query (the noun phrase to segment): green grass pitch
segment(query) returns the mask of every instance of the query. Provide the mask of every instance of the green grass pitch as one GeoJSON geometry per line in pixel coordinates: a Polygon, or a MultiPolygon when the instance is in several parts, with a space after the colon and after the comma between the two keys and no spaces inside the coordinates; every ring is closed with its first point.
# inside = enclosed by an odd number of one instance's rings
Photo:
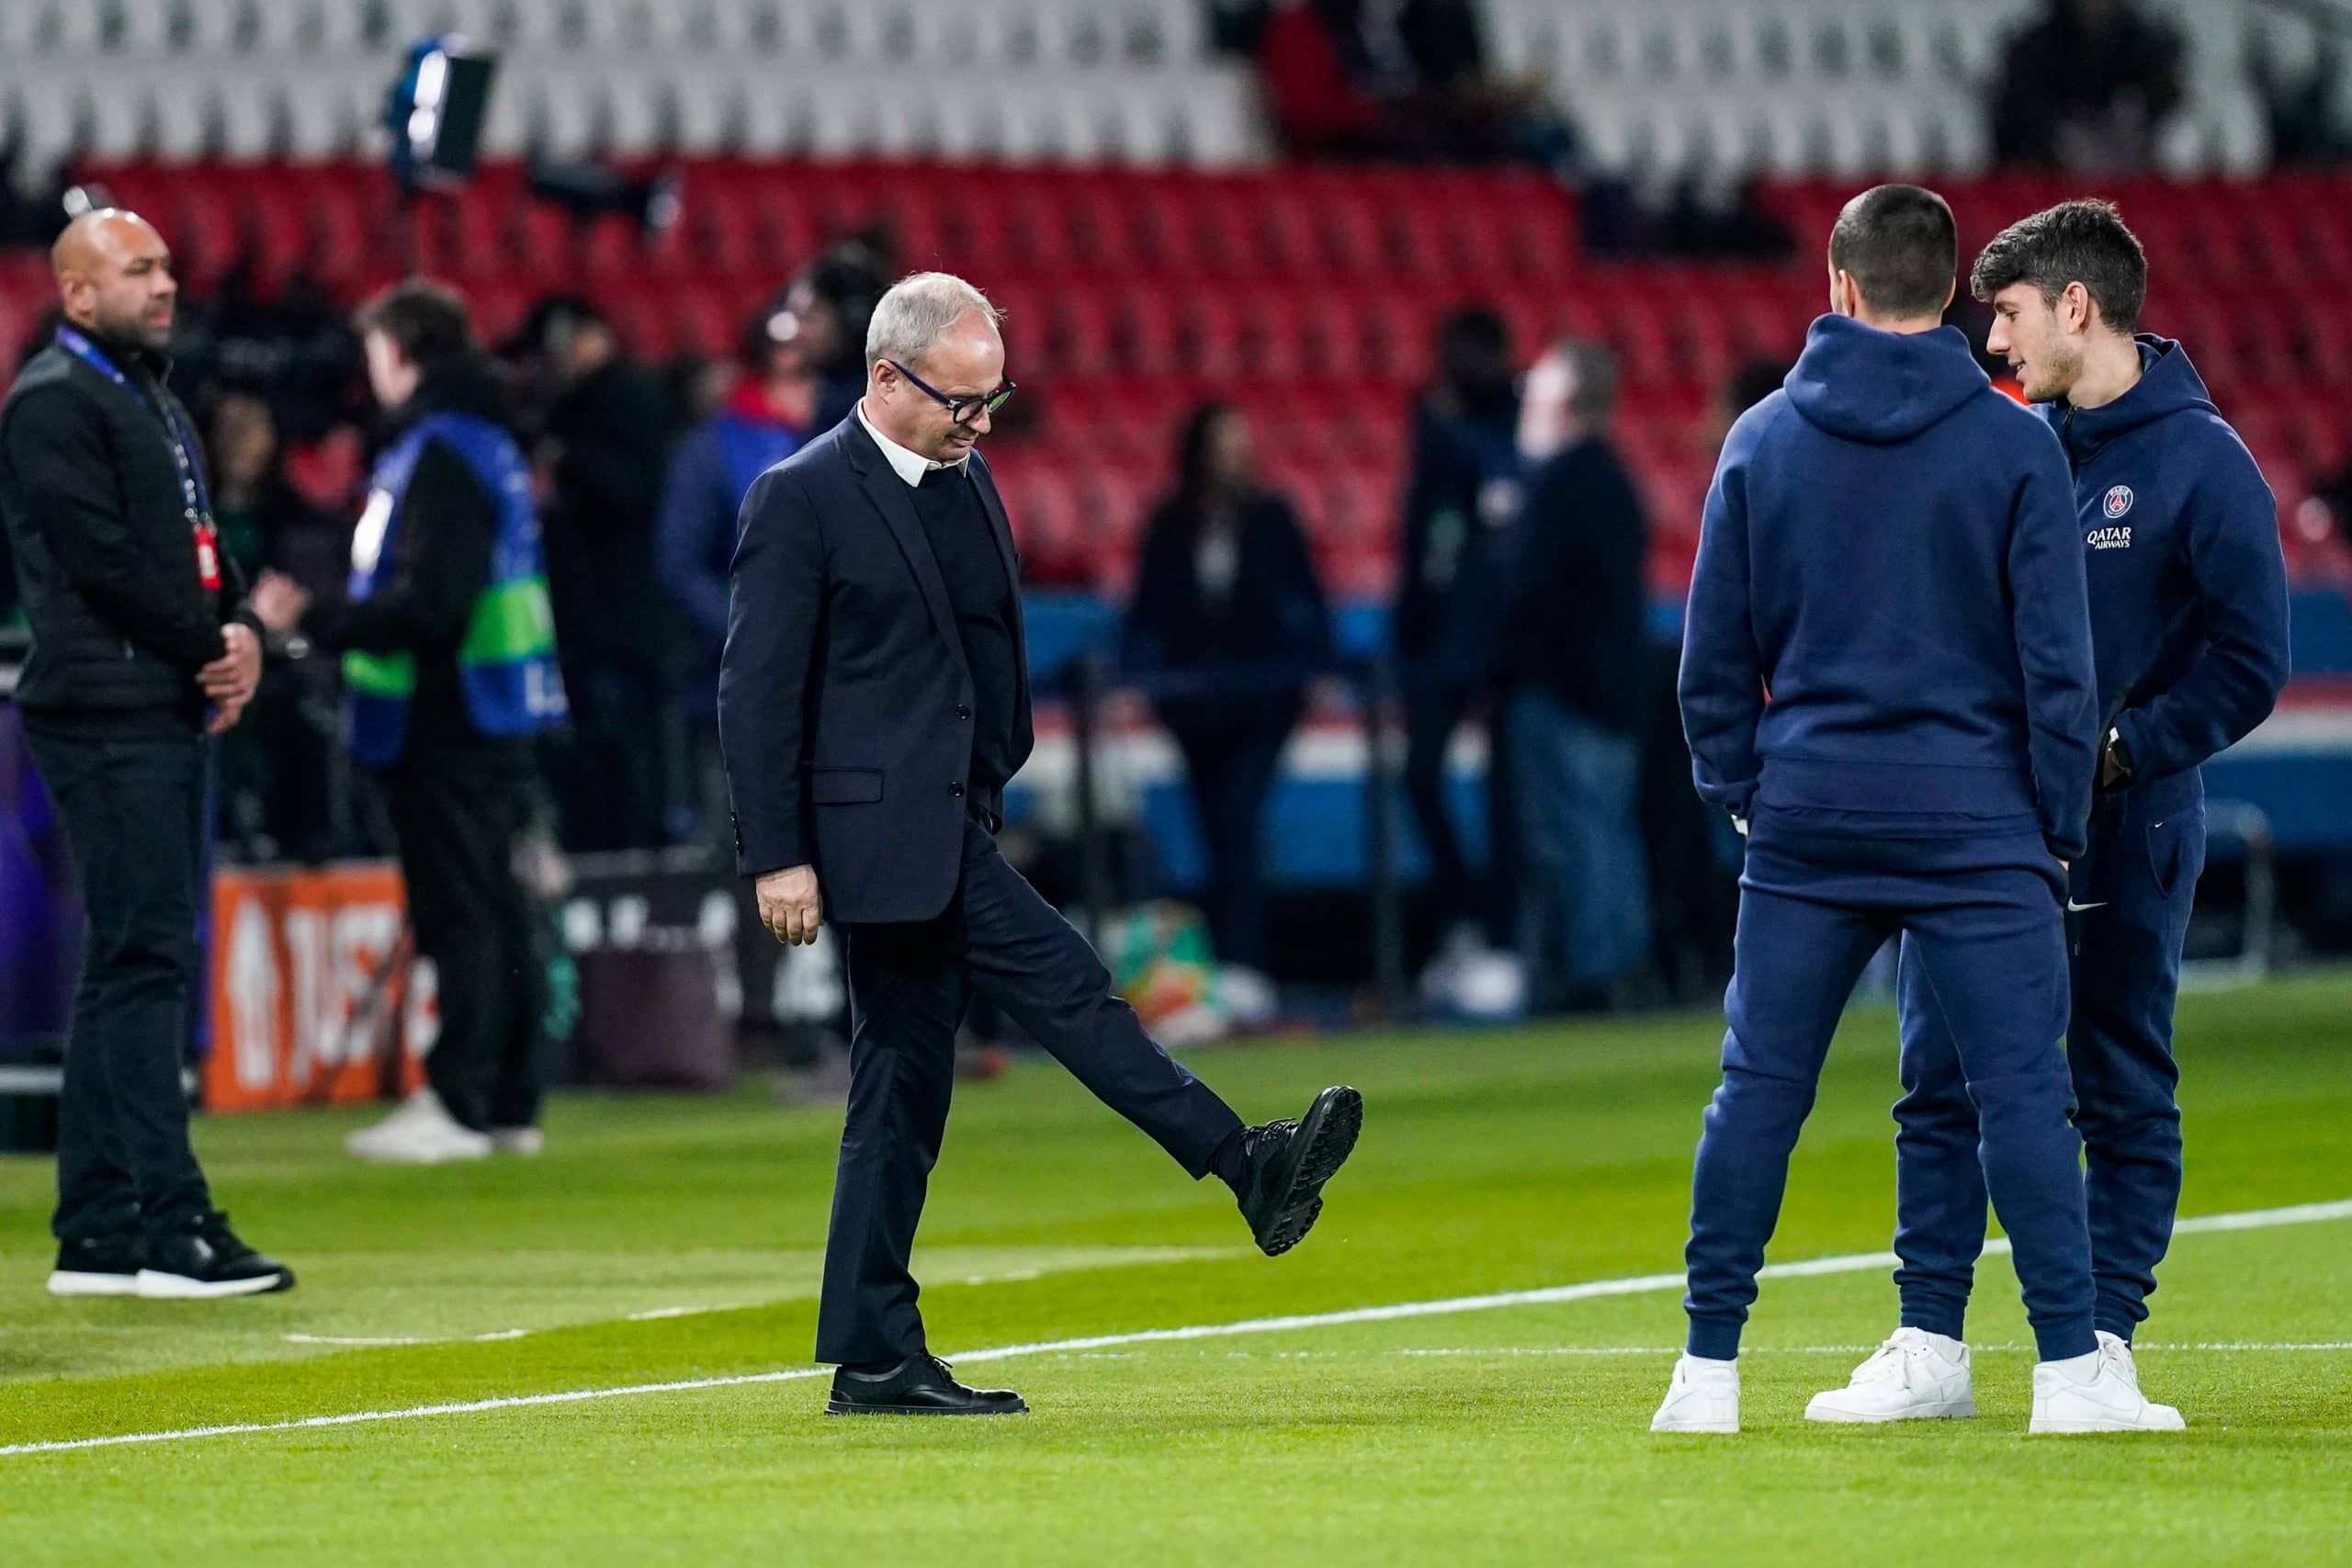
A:
{"type": "MultiPolygon", "coordinates": [[[[1679,1263],[1690,1162],[1721,1026],[1692,1014],[1516,1032],[1348,1037],[1199,1055],[1194,1066],[1250,1118],[1292,1113],[1323,1083],[1354,1081],[1369,1101],[1365,1134],[1315,1234],[1284,1259],[1256,1257],[1221,1187],[1193,1183],[1046,1060],[961,1094],[918,1261],[933,1347],[942,1352],[1107,1339],[964,1364],[967,1377],[1021,1388],[1035,1413],[999,1421],[828,1420],[815,1376],[124,1446],[0,1454],[0,1562],[2290,1562],[2352,1560],[2352,1217],[2180,1236],[2143,1340],[2143,1380],[2190,1419],[2184,1435],[2028,1440],[2026,1328],[2006,1262],[1987,1260],[1973,1317],[1980,1417],[1892,1428],[1809,1427],[1801,1409],[1893,1326],[1894,1292],[1881,1266],[1768,1281],[1752,1325],[1741,1436],[1661,1439],[1645,1430],[1681,1329],[1669,1288],[1170,1339],[1133,1334],[1674,1273],[1679,1263]]],[[[721,1100],[565,1098],[553,1108],[544,1158],[468,1168],[372,1170],[341,1157],[351,1112],[206,1122],[199,1147],[242,1231],[301,1270],[291,1296],[212,1304],[49,1300],[46,1162],[0,1160],[0,1447],[806,1370],[838,1116],[745,1092],[721,1100]]],[[[2352,1199],[2352,977],[2337,970],[2183,1002],[2190,1216],[2352,1199]]],[[[1892,1020],[1881,1007],[1851,1014],[1796,1162],[1774,1261],[1883,1251],[1892,1230],[1892,1020]]]]}

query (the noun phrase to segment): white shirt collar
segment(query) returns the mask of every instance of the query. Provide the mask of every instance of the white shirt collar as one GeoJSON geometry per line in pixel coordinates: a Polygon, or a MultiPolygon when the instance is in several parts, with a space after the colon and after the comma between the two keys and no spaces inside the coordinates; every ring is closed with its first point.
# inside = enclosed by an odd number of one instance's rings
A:
{"type": "Polygon", "coordinates": [[[930,459],[897,443],[881,432],[867,416],[862,397],[855,409],[857,419],[879,448],[896,475],[910,487],[918,486],[926,473],[938,468],[962,468],[967,458],[960,458],[952,464],[930,459]]]}

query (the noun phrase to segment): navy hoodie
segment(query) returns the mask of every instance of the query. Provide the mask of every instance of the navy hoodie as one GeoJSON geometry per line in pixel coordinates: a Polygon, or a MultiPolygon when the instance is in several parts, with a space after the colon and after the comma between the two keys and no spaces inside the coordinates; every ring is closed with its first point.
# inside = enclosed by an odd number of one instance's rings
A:
{"type": "Polygon", "coordinates": [[[1783,387],[1743,415],[1727,436],[1708,496],[1687,615],[1679,696],[1700,794],[1743,816],[1754,802],[1856,812],[1855,824],[1905,834],[2039,830],[2052,852],[2070,859],[2084,847],[2098,733],[2083,556],[2064,453],[2041,418],[1991,390],[1960,331],[1889,334],[1840,316],[1821,317],[1783,387]]]}
{"type": "Polygon", "coordinates": [[[2113,716],[2139,785],[2183,775],[2184,793],[2192,797],[2202,784],[2192,770],[2250,731],[2269,713],[2289,672],[2288,592],[2274,497],[2246,448],[2216,410],[2187,354],[2171,339],[2142,335],[2143,378],[2118,400],[2098,409],[2076,409],[2062,401],[2041,411],[2059,433],[2072,466],[2086,555],[2100,715],[2113,716]]]}

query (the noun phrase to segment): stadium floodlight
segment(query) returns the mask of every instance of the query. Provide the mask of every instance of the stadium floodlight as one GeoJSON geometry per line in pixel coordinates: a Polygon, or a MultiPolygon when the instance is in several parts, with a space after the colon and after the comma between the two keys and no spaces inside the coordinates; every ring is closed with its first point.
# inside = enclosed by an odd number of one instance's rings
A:
{"type": "Polygon", "coordinates": [[[473,174],[498,60],[494,54],[475,50],[462,35],[453,33],[423,38],[410,47],[402,73],[390,91],[383,119],[392,137],[391,173],[401,186],[460,185],[473,174]]]}

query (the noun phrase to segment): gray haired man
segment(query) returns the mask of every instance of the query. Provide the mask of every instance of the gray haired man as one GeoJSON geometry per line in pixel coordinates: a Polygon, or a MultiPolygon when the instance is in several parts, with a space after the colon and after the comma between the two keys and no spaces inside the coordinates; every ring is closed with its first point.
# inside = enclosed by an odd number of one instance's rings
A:
{"type": "Polygon", "coordinates": [[[1003,504],[978,445],[1012,392],[996,309],[968,282],[930,272],[900,281],[876,305],[866,338],[867,387],[852,416],[755,480],[742,505],[718,697],[740,874],[753,880],[762,919],[780,942],[808,942],[828,918],[843,927],[852,1004],[852,1076],[820,1305],[817,1359],[840,1365],[828,1411],[838,1414],[986,1415],[1025,1410],[1016,1393],[964,1387],[928,1348],[908,1260],[949,1109],[955,1032],[973,994],[986,995],[1098,1096],[1157,1142],[1196,1179],[1215,1172],[1231,1187],[1258,1245],[1271,1257],[1297,1244],[1320,1213],[1322,1187],[1352,1150],[1363,1111],[1352,1088],[1326,1089],[1299,1119],[1250,1126],[1147,1034],[1092,950],[998,852],[1003,789],[1032,748],[1017,555],[1003,504]]]}

